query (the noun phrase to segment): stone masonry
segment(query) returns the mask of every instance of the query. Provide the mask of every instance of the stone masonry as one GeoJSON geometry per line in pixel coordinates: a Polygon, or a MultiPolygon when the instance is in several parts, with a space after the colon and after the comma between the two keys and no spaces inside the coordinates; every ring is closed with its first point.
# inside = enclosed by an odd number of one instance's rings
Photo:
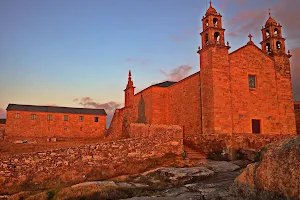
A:
{"type": "Polygon", "coordinates": [[[60,149],[55,150],[9,156],[0,158],[0,194],[4,194],[12,187],[17,187],[26,184],[32,184],[41,186],[46,183],[49,184],[58,182],[73,183],[83,182],[87,179],[92,179],[94,174],[98,174],[105,173],[108,167],[112,169],[117,166],[126,166],[126,163],[131,162],[136,163],[151,158],[159,158],[168,153],[180,155],[183,150],[183,137],[181,127],[154,127],[136,125],[132,124],[131,126],[133,133],[137,131],[152,134],[146,134],[140,135],[138,134],[132,135],[130,139],[126,139],[92,145],[60,149]]]}

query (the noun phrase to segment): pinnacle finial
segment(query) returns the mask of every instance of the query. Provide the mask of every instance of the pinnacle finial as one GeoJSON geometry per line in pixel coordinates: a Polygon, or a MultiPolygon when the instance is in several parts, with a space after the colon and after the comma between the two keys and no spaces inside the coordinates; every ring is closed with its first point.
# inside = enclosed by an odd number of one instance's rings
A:
{"type": "Polygon", "coordinates": [[[210,7],[212,7],[212,1],[210,1],[210,7]]]}
{"type": "Polygon", "coordinates": [[[129,70],[128,76],[131,77],[131,70],[129,70]]]}
{"type": "Polygon", "coordinates": [[[271,17],[271,9],[269,7],[269,17],[271,17]]]}

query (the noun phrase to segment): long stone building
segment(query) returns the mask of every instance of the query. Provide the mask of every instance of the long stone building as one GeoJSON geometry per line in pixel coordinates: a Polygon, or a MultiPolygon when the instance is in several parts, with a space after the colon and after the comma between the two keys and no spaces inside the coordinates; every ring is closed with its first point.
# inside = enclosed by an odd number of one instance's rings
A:
{"type": "Polygon", "coordinates": [[[23,105],[17,104],[9,104],[7,108],[7,114],[5,128],[5,138],[23,139],[26,138],[49,138],[53,137],[58,138],[82,138],[103,137],[106,129],[106,113],[104,109],[73,108],[68,107],[46,106],[23,105]]]}
{"type": "Polygon", "coordinates": [[[261,31],[262,39],[260,48],[253,43],[251,34],[249,34],[249,42],[233,52],[229,53],[230,46],[225,41],[225,30],[222,24],[222,16],[211,4],[202,19],[203,30],[200,34],[202,45],[197,52],[200,57],[200,71],[178,82],[165,82],[150,86],[142,91],[136,94],[130,71],[125,91],[125,108],[115,110],[113,119],[107,134],[112,137],[120,137],[128,135],[131,123],[159,124],[170,124],[183,126],[185,134],[233,134],[237,133],[276,134],[296,134],[295,114],[291,80],[290,61],[291,53],[285,49],[285,39],[282,34],[282,26],[273,19],[270,14],[261,31]]]}

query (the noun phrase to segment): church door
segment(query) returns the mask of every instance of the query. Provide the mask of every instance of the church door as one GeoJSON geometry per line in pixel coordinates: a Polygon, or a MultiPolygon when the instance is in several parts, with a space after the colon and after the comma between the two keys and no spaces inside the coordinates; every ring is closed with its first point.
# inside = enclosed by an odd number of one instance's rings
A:
{"type": "Polygon", "coordinates": [[[255,133],[261,133],[261,120],[253,119],[252,120],[252,132],[255,133]]]}

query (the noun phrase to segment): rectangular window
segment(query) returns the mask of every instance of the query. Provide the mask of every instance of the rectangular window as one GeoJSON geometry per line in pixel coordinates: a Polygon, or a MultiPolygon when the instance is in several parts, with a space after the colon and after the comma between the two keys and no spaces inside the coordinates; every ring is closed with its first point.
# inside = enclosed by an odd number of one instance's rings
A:
{"type": "Polygon", "coordinates": [[[15,113],[15,119],[19,119],[19,113],[15,113]]]}
{"type": "Polygon", "coordinates": [[[67,130],[69,129],[66,127],[64,127],[65,132],[67,130]]]}
{"type": "Polygon", "coordinates": [[[252,133],[258,134],[261,133],[261,120],[256,119],[252,119],[252,133]]]}
{"type": "Polygon", "coordinates": [[[84,130],[82,129],[84,128],[80,127],[80,131],[84,130]]]}
{"type": "Polygon", "coordinates": [[[257,86],[257,84],[256,75],[248,75],[249,88],[251,89],[255,89],[257,86]]]}
{"type": "Polygon", "coordinates": [[[99,121],[99,117],[95,117],[94,120],[94,122],[98,122],[99,121]]]}
{"type": "Polygon", "coordinates": [[[47,120],[50,121],[52,120],[52,115],[50,113],[47,117],[47,120]]]}
{"type": "Polygon", "coordinates": [[[49,132],[51,130],[49,126],[48,129],[49,132]]]}
{"type": "Polygon", "coordinates": [[[34,120],[36,119],[36,114],[31,114],[31,119],[34,120]]]}
{"type": "Polygon", "coordinates": [[[68,121],[68,115],[64,115],[64,121],[68,121]]]}
{"type": "Polygon", "coordinates": [[[79,119],[80,122],[83,122],[84,121],[84,117],[82,116],[80,116],[79,119]]]}

